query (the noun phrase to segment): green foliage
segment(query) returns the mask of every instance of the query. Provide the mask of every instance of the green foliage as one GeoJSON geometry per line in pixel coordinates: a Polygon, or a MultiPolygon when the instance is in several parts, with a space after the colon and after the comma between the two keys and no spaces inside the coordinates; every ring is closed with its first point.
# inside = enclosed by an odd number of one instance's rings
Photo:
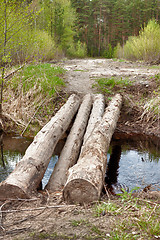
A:
{"type": "Polygon", "coordinates": [[[68,49],[67,51],[67,55],[71,57],[74,57],[83,58],[87,56],[87,52],[86,45],[85,43],[80,43],[82,42],[78,41],[77,44],[72,43],[68,49]]]}
{"type": "Polygon", "coordinates": [[[52,67],[51,64],[49,64],[45,63],[47,64],[29,65],[23,69],[15,78],[13,78],[12,82],[14,89],[18,88],[18,86],[22,84],[23,90],[24,92],[28,92],[30,89],[34,88],[38,89],[38,91],[43,93],[46,95],[50,94],[48,95],[53,96],[55,92],[57,87],[64,86],[64,81],[59,77],[65,72],[62,68],[58,67],[52,67]]]}
{"type": "Polygon", "coordinates": [[[132,191],[128,192],[124,189],[122,187],[121,191],[122,189],[122,193],[116,194],[120,196],[121,196],[122,200],[123,201],[127,201],[133,198],[133,196],[132,196],[134,191],[136,191],[140,188],[138,187],[136,187],[132,189],[130,190],[132,191]]]}
{"type": "Polygon", "coordinates": [[[160,60],[160,45],[159,41],[160,37],[160,25],[154,20],[150,20],[147,25],[146,27],[139,32],[139,36],[134,36],[130,37],[126,43],[123,48],[117,47],[119,50],[119,51],[118,55],[127,59],[132,60],[143,60],[149,62],[156,62],[160,60]]]}
{"type": "Polygon", "coordinates": [[[55,46],[53,39],[49,35],[47,32],[38,30],[37,31],[33,30],[34,31],[29,31],[30,34],[28,34],[24,37],[23,42],[23,47],[21,47],[25,50],[21,53],[23,54],[23,59],[28,60],[35,60],[40,61],[38,60],[44,61],[48,61],[54,58],[55,46]],[[26,41],[26,45],[25,43],[26,41]]]}
{"type": "Polygon", "coordinates": [[[74,30],[75,12],[71,5],[71,4],[70,0],[57,0],[53,1],[47,0],[45,0],[40,2],[40,7],[43,9],[37,18],[37,26],[40,30],[44,31],[45,30],[51,37],[54,41],[55,42],[58,53],[62,54],[67,52],[68,48],[73,44],[73,38],[75,34],[74,30]]]}
{"type": "Polygon", "coordinates": [[[77,13],[76,24],[77,34],[76,38],[80,40],[81,42],[85,42],[87,46],[88,55],[92,57],[99,56],[107,57],[108,58],[112,57],[112,52],[110,46],[113,48],[117,45],[118,41],[122,45],[124,45],[129,36],[137,36],[142,26],[144,26],[150,19],[155,18],[158,22],[160,14],[159,1],[155,0],[144,0],[146,1],[138,0],[91,0],[93,1],[86,0],[82,0],[78,1],[74,0],[71,0],[72,4],[75,8],[77,13]]]}
{"type": "Polygon", "coordinates": [[[106,203],[107,202],[101,202],[97,204],[94,206],[94,208],[95,216],[99,217],[106,214],[107,213],[113,213],[113,212],[115,213],[117,209],[117,207],[114,203],[110,202],[106,203]]]}
{"type": "Polygon", "coordinates": [[[127,79],[119,79],[112,77],[110,78],[104,78],[96,79],[97,83],[96,87],[97,85],[103,92],[111,94],[112,93],[112,89],[116,86],[126,87],[127,86],[131,85],[131,82],[127,79]]]}
{"type": "Polygon", "coordinates": [[[114,50],[111,45],[112,44],[109,44],[106,49],[105,49],[103,53],[103,57],[107,58],[108,59],[112,58],[114,55],[114,50]]]}

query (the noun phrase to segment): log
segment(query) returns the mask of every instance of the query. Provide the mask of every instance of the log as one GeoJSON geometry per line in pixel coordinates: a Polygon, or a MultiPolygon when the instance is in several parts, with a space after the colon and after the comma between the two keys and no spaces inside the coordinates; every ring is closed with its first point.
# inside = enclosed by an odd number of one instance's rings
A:
{"type": "Polygon", "coordinates": [[[92,133],[92,134],[88,139],[85,145],[82,153],[79,158],[77,163],[73,167],[69,169],[69,175],[65,186],[63,190],[63,194],[64,200],[70,203],[81,203],[79,204],[87,203],[99,200],[101,193],[105,176],[107,160],[107,151],[108,151],[112,135],[113,135],[119,117],[121,105],[122,103],[122,99],[121,95],[117,94],[112,100],[109,105],[106,109],[103,117],[101,121],[92,133]]]}
{"type": "Polygon", "coordinates": [[[72,120],[79,107],[80,101],[79,97],[74,94],[69,97],[67,101],[56,114],[38,133],[35,137],[33,141],[26,151],[24,156],[20,162],[17,165],[14,171],[9,175],[7,179],[0,184],[0,200],[11,198],[28,198],[35,192],[41,181],[43,177],[52,156],[56,145],[60,138],[64,134],[72,120]]]}
{"type": "Polygon", "coordinates": [[[53,191],[61,190],[64,186],[66,182],[68,169],[74,165],[77,162],[78,156],[80,152],[80,147],[81,147],[84,134],[92,106],[92,98],[91,94],[86,94],[88,95],[85,95],[82,103],[80,107],[77,115],[69,135],[61,153],[58,161],[50,178],[48,183],[45,188],[46,189],[50,192],[55,192],[53,191]]]}
{"type": "Polygon", "coordinates": [[[83,148],[87,140],[90,136],[92,133],[92,132],[96,126],[101,120],[104,113],[105,106],[105,102],[104,95],[102,94],[97,94],[95,95],[94,96],[94,100],[92,109],[89,120],[86,131],[84,136],[83,143],[81,150],[82,153],[83,149],[83,148]]]}

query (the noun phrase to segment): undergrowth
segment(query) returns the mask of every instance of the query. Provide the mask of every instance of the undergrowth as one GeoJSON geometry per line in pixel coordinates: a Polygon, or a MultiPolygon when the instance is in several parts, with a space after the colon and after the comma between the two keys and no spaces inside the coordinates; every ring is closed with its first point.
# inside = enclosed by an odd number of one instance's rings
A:
{"type": "Polygon", "coordinates": [[[63,80],[61,77],[65,70],[59,67],[53,67],[51,64],[47,63],[46,64],[28,65],[13,78],[11,84],[12,84],[14,89],[16,90],[20,84],[21,85],[22,85],[24,93],[29,91],[30,89],[35,88],[39,90],[39,92],[40,92],[46,95],[52,96],[56,92],[56,88],[60,86],[64,86],[65,85],[63,80]]]}
{"type": "Polygon", "coordinates": [[[4,94],[4,106],[9,118],[12,119],[14,115],[15,122],[18,127],[14,127],[15,131],[20,131],[20,134],[31,135],[35,134],[49,121],[51,117],[60,107],[62,102],[65,102],[65,93],[62,93],[63,89],[65,85],[63,78],[63,76],[66,70],[57,66],[56,67],[51,64],[47,63],[44,64],[40,63],[35,65],[31,64],[26,66],[17,73],[9,80],[6,83],[4,94]],[[25,128],[26,124],[29,127],[25,128]]]}

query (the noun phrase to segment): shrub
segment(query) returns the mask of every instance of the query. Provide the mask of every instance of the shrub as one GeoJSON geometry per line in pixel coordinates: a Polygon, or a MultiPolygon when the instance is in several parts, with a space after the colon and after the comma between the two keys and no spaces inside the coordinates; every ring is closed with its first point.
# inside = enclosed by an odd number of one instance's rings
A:
{"type": "Polygon", "coordinates": [[[71,57],[74,57],[83,58],[87,56],[87,50],[86,45],[85,43],[81,43],[79,40],[76,44],[71,44],[67,51],[67,55],[71,57]]]}
{"type": "Polygon", "coordinates": [[[130,36],[123,48],[118,46],[117,49],[117,56],[119,57],[123,57],[129,60],[143,60],[149,62],[159,62],[160,60],[160,41],[159,43],[160,35],[160,25],[154,19],[149,21],[146,27],[139,32],[139,36],[130,36]]]}
{"type": "Polygon", "coordinates": [[[107,48],[105,49],[103,53],[103,57],[108,58],[109,59],[113,57],[114,50],[111,45],[112,44],[108,44],[107,48]]]}
{"type": "Polygon", "coordinates": [[[16,38],[20,37],[19,38],[19,44],[17,44],[18,40],[16,39],[15,38],[12,44],[13,45],[12,50],[13,48],[12,55],[12,60],[15,63],[19,61],[21,62],[33,60],[38,60],[45,61],[53,59],[54,55],[54,51],[55,47],[54,46],[54,42],[47,32],[43,31],[33,31],[29,29],[28,30],[28,31],[23,33],[23,35],[18,36],[17,34],[16,38]]]}

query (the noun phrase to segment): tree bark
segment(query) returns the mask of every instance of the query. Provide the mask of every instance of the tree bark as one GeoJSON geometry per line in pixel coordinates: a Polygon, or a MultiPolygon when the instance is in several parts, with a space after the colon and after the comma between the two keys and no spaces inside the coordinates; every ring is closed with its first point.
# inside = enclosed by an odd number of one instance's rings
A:
{"type": "Polygon", "coordinates": [[[66,182],[68,169],[74,165],[77,161],[78,156],[80,151],[80,147],[81,147],[84,134],[92,106],[92,98],[91,94],[86,94],[88,95],[85,95],[82,103],[80,107],[77,115],[72,128],[66,142],[64,147],[61,153],[58,161],[46,187],[47,190],[53,192],[57,190],[61,190],[64,186],[66,182]]]}
{"type": "Polygon", "coordinates": [[[111,138],[114,132],[119,117],[121,105],[122,103],[122,99],[121,95],[117,94],[112,100],[109,105],[106,109],[105,113],[101,121],[98,125],[94,130],[91,135],[86,142],[85,146],[82,153],[79,158],[77,163],[73,167],[69,169],[69,176],[66,184],[64,188],[63,193],[64,200],[70,203],[87,203],[97,201],[100,197],[101,192],[103,185],[105,175],[107,160],[107,152],[110,144],[111,138]]]}
{"type": "Polygon", "coordinates": [[[36,190],[43,177],[53,153],[55,147],[57,143],[68,127],[79,106],[80,101],[79,97],[73,94],[64,105],[56,114],[41,130],[36,136],[31,144],[26,151],[25,155],[22,159],[18,164],[13,172],[9,175],[7,179],[0,184],[0,199],[15,198],[27,198],[31,196],[36,190]]]}
{"type": "Polygon", "coordinates": [[[105,103],[104,95],[102,94],[97,94],[95,95],[94,96],[94,100],[92,110],[87,127],[83,140],[83,144],[81,150],[82,153],[83,149],[83,148],[87,140],[90,136],[96,125],[98,125],[98,124],[101,120],[104,113],[105,103]]]}

